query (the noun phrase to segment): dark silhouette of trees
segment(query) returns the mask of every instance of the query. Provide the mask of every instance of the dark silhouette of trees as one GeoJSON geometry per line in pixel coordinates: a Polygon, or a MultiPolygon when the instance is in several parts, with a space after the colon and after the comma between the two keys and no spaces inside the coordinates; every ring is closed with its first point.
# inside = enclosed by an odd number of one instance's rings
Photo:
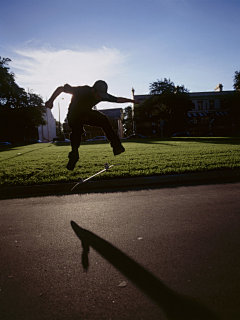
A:
{"type": "Polygon", "coordinates": [[[234,82],[233,86],[235,90],[240,90],[240,71],[235,71],[234,82]]]}
{"type": "Polygon", "coordinates": [[[229,96],[226,100],[226,106],[229,110],[229,112],[233,129],[233,133],[235,133],[239,132],[240,128],[240,71],[236,71],[235,73],[233,87],[235,90],[233,94],[229,96]]]}
{"type": "Polygon", "coordinates": [[[45,113],[45,108],[44,103],[41,97],[31,91],[27,92],[16,84],[14,72],[13,74],[7,64],[11,61],[9,58],[0,58],[0,140],[3,141],[14,142],[12,143],[23,141],[29,139],[33,139],[38,138],[37,127],[46,123],[43,117],[45,113]]]}
{"type": "Polygon", "coordinates": [[[133,117],[132,108],[133,107],[129,106],[125,108],[123,112],[123,119],[124,135],[127,136],[128,136],[133,133],[133,117]]]}
{"type": "Polygon", "coordinates": [[[163,80],[158,80],[150,84],[150,95],[139,107],[135,108],[136,124],[143,128],[146,123],[150,123],[159,124],[161,120],[165,122],[167,131],[166,134],[170,135],[178,131],[185,131],[187,126],[188,111],[192,109],[192,103],[190,99],[188,94],[188,90],[183,86],[175,86],[173,82],[169,79],[165,79],[163,80]]]}

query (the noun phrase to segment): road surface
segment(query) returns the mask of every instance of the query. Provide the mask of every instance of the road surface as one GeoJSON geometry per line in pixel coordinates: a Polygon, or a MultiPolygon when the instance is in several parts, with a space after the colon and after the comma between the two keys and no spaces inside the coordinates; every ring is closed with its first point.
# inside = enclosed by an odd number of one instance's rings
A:
{"type": "Polygon", "coordinates": [[[240,257],[239,253],[240,233],[240,183],[228,183],[212,185],[186,186],[130,191],[66,195],[7,200],[0,201],[1,230],[0,235],[1,242],[0,251],[0,319],[32,319],[36,320],[55,319],[153,319],[197,319],[194,314],[201,315],[201,319],[215,319],[211,312],[215,313],[220,319],[233,320],[240,319],[240,280],[239,273],[240,257]]]}

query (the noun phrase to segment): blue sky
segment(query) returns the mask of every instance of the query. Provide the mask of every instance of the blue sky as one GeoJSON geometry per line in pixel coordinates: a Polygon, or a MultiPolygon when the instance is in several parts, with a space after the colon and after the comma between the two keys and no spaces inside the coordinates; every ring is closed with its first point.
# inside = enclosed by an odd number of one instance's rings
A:
{"type": "MultiPolygon", "coordinates": [[[[118,96],[131,97],[131,88],[135,88],[135,94],[145,94],[149,92],[149,84],[159,79],[169,78],[177,85],[183,85],[191,92],[213,90],[218,83],[222,83],[225,90],[232,90],[234,72],[240,70],[240,43],[239,39],[240,21],[240,0],[122,0],[70,0],[66,1],[58,0],[44,0],[40,1],[32,0],[3,0],[1,4],[0,19],[0,56],[11,58],[10,68],[16,74],[16,82],[27,90],[30,89],[42,96],[44,100],[49,97],[56,87],[68,83],[72,85],[91,85],[98,79],[103,79],[109,83],[109,93],[118,96]]],[[[61,105],[61,122],[65,117],[70,96],[63,93],[55,103],[61,105]]],[[[101,103],[98,108],[118,107],[121,105],[101,103]]],[[[58,119],[58,109],[55,105],[53,112],[54,116],[58,119]]]]}

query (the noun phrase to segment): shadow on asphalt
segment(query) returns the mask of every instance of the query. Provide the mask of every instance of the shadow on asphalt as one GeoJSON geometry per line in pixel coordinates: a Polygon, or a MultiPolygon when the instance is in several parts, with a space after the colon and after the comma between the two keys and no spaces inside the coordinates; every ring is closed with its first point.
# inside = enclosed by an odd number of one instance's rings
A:
{"type": "Polygon", "coordinates": [[[210,320],[219,319],[212,312],[199,304],[195,301],[179,294],[170,289],[157,278],[113,245],[89,231],[80,227],[73,221],[71,221],[71,226],[78,237],[81,241],[83,249],[82,256],[82,262],[84,270],[87,271],[89,267],[89,262],[88,258],[90,245],[94,249],[104,258],[110,263],[131,281],[149,297],[159,305],[165,313],[169,320],[178,320],[182,319],[187,320],[210,320]]]}

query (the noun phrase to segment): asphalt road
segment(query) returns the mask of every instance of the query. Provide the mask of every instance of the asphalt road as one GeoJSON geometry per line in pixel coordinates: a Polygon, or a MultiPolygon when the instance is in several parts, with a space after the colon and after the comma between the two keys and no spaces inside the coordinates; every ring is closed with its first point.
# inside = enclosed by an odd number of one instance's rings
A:
{"type": "Polygon", "coordinates": [[[216,319],[212,312],[221,319],[232,320],[240,320],[240,279],[239,275],[240,253],[240,183],[229,183],[224,184],[174,187],[129,191],[81,194],[17,199],[0,201],[1,228],[0,233],[0,319],[32,319],[36,320],[55,319],[147,319],[173,319],[216,319]]]}

